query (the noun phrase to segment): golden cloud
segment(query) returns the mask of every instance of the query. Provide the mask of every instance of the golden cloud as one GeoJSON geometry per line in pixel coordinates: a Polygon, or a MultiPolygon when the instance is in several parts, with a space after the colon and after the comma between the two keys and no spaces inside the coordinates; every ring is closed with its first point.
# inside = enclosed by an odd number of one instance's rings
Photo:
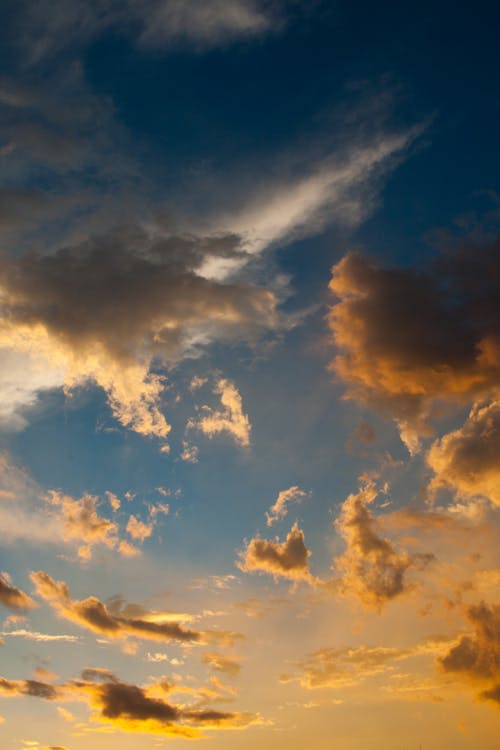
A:
{"type": "Polygon", "coordinates": [[[221,631],[198,631],[186,628],[181,624],[182,616],[177,622],[169,618],[149,618],[140,607],[141,614],[123,614],[119,609],[115,615],[104,603],[95,597],[91,596],[83,600],[72,600],[67,583],[54,581],[46,572],[39,571],[29,574],[39,596],[49,603],[61,618],[113,639],[121,639],[129,636],[165,642],[174,641],[187,643],[226,642],[230,643],[237,638],[237,634],[221,631]]]}
{"type": "Polygon", "coordinates": [[[267,525],[271,526],[276,522],[285,518],[288,512],[288,506],[293,503],[300,503],[310,495],[306,491],[300,490],[298,486],[294,485],[285,490],[279,492],[277,499],[266,514],[267,525]]]}
{"type": "MultiPolygon", "coordinates": [[[[220,398],[222,409],[213,409],[206,405],[202,406],[202,416],[197,420],[189,420],[187,429],[197,429],[210,438],[221,433],[225,433],[232,437],[236,443],[243,447],[247,447],[250,443],[251,426],[248,416],[243,413],[242,399],[234,383],[226,379],[219,379],[215,387],[214,391],[220,398]]],[[[192,461],[197,456],[197,452],[193,453],[193,447],[187,446],[184,451],[184,460],[192,461]]]]}
{"type": "Polygon", "coordinates": [[[433,269],[423,270],[384,268],[356,251],[349,253],[332,269],[330,288],[339,300],[331,309],[329,319],[334,341],[339,350],[331,368],[347,385],[347,397],[375,408],[399,422],[402,436],[411,450],[417,450],[418,436],[432,434],[431,422],[439,403],[466,404],[498,391],[500,386],[500,339],[498,335],[500,309],[495,281],[498,276],[498,243],[457,254],[433,269]]]}
{"type": "Polygon", "coordinates": [[[500,705],[500,605],[490,605],[482,603],[469,606],[466,611],[467,618],[474,629],[473,635],[462,636],[457,644],[452,647],[446,655],[438,659],[438,664],[445,672],[459,675],[469,682],[482,684],[486,688],[479,694],[482,699],[495,701],[500,705]]]}
{"type": "Polygon", "coordinates": [[[295,522],[284,542],[280,542],[278,537],[274,540],[268,540],[257,538],[252,539],[240,554],[241,559],[237,564],[240,569],[245,572],[262,572],[270,574],[276,578],[281,577],[296,581],[304,580],[312,585],[315,581],[309,569],[309,558],[311,554],[305,544],[303,532],[295,522]]]}
{"type": "Polygon", "coordinates": [[[13,586],[6,580],[4,576],[0,575],[0,603],[10,609],[18,610],[31,609],[37,606],[33,599],[19,589],[13,586]]]}
{"type": "Polygon", "coordinates": [[[406,579],[407,570],[413,566],[422,567],[432,561],[433,555],[410,555],[406,552],[398,550],[389,539],[382,536],[376,519],[368,507],[376,498],[378,493],[374,484],[369,482],[357,492],[350,495],[343,504],[340,516],[335,522],[335,526],[348,545],[346,551],[335,560],[335,566],[342,574],[341,592],[356,598],[366,606],[380,609],[385,603],[411,590],[412,586],[406,579]]]}

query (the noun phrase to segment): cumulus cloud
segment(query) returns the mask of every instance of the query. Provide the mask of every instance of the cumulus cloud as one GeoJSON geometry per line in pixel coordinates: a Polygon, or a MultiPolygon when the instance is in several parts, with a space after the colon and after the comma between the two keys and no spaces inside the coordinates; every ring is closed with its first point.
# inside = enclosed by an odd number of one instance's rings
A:
{"type": "Polygon", "coordinates": [[[136,615],[137,610],[121,610],[114,607],[115,613],[96,597],[91,596],[82,600],[72,600],[68,585],[61,581],[57,582],[42,570],[29,574],[39,596],[50,604],[61,618],[112,639],[123,639],[130,636],[144,639],[168,642],[173,641],[184,643],[230,642],[238,635],[221,631],[210,631],[204,632],[187,628],[182,625],[182,616],[173,619],[166,614],[159,616],[155,613],[149,613],[141,608],[136,615]]]}
{"type": "Polygon", "coordinates": [[[34,608],[36,605],[32,598],[16,587],[11,585],[9,581],[4,576],[0,575],[0,603],[9,609],[20,610],[34,608]]]}
{"type": "Polygon", "coordinates": [[[449,673],[458,675],[473,683],[482,685],[485,689],[479,694],[483,699],[495,701],[500,705],[500,606],[495,604],[490,605],[482,601],[479,605],[472,605],[467,608],[466,615],[474,630],[473,635],[463,635],[457,644],[452,647],[446,655],[438,660],[441,669],[449,673]]]}
{"type": "Polygon", "coordinates": [[[442,404],[465,404],[498,392],[500,384],[500,342],[498,336],[500,313],[497,279],[499,271],[498,241],[487,245],[458,251],[432,268],[422,270],[387,268],[357,252],[349,253],[333,267],[330,289],[339,300],[331,309],[329,322],[338,351],[331,368],[347,385],[347,396],[374,408],[395,419],[410,450],[418,450],[418,436],[432,434],[432,422],[442,404]]]}
{"type": "Polygon", "coordinates": [[[382,536],[376,519],[368,508],[377,496],[378,492],[373,483],[367,483],[358,493],[350,495],[343,504],[340,516],[335,522],[335,527],[347,544],[347,550],[335,560],[335,568],[342,573],[342,584],[341,589],[345,594],[353,596],[366,606],[380,609],[385,603],[411,590],[412,584],[407,581],[406,575],[409,568],[425,566],[433,559],[433,555],[410,555],[406,552],[398,550],[389,539],[382,536]]]}
{"type": "MultiPolygon", "coordinates": [[[[0,291],[2,302],[0,326],[0,346],[21,354],[35,350],[39,360],[44,359],[49,372],[64,374],[60,384],[68,388],[91,380],[105,390],[113,415],[124,425],[142,434],[166,439],[170,428],[160,408],[164,378],[152,370],[154,363],[170,364],[215,340],[256,340],[263,332],[279,325],[276,295],[264,288],[234,283],[222,283],[204,278],[196,270],[207,256],[239,253],[235,237],[194,238],[190,237],[151,237],[138,228],[129,227],[47,255],[31,253],[18,258],[3,258],[0,264],[0,291]]],[[[226,382],[220,384],[225,410],[221,416],[241,441],[245,441],[245,419],[238,412],[237,395],[226,382]]]]}
{"type": "Polygon", "coordinates": [[[477,405],[473,407],[466,422],[461,428],[449,433],[432,445],[426,459],[436,475],[432,484],[435,488],[442,486],[451,487],[461,498],[472,498],[480,496],[488,499],[496,506],[500,506],[500,468],[498,460],[500,453],[500,401],[494,401],[486,405],[477,405]]]}
{"type": "Polygon", "coordinates": [[[271,574],[276,578],[281,577],[297,582],[303,580],[314,584],[314,579],[309,568],[309,558],[311,554],[305,544],[303,532],[295,522],[284,542],[280,542],[278,536],[273,540],[255,538],[251,540],[240,554],[240,560],[237,564],[240,569],[245,572],[261,572],[271,574]]]}
{"type": "Polygon", "coordinates": [[[276,522],[285,518],[288,512],[288,506],[293,503],[300,503],[310,495],[306,491],[300,490],[298,486],[294,485],[285,490],[279,492],[277,499],[266,514],[267,521],[267,525],[271,526],[276,522]]]}
{"type": "Polygon", "coordinates": [[[130,515],[126,528],[127,531],[133,539],[141,542],[150,537],[154,528],[153,524],[147,524],[141,521],[135,515],[130,515]]]}
{"type": "MultiPolygon", "coordinates": [[[[210,438],[222,433],[227,434],[240,446],[247,447],[250,443],[251,425],[248,417],[243,411],[243,405],[241,396],[236,387],[230,380],[220,378],[216,384],[214,393],[220,396],[222,409],[214,409],[206,405],[201,407],[202,414],[199,419],[193,419],[188,422],[188,429],[197,429],[210,438]]],[[[188,458],[183,460],[193,460],[191,451],[188,458]]]]}
{"type": "Polygon", "coordinates": [[[79,500],[57,492],[51,491],[48,495],[48,501],[51,507],[56,508],[62,522],[62,537],[67,541],[77,540],[84,543],[78,550],[79,558],[88,559],[91,555],[92,546],[100,543],[110,548],[116,547],[117,543],[118,528],[116,524],[98,514],[97,507],[97,497],[85,494],[79,500]]]}

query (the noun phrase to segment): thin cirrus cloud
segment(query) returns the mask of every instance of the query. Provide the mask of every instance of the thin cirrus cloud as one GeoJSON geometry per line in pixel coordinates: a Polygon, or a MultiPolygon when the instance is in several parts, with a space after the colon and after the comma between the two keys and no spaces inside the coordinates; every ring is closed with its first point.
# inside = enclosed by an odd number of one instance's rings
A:
{"type": "Polygon", "coordinates": [[[205,0],[204,4],[193,0],[116,0],[60,0],[37,2],[27,0],[20,5],[14,24],[18,30],[17,44],[32,65],[45,58],[77,50],[106,31],[113,30],[132,38],[137,45],[144,48],[160,49],[175,44],[186,44],[199,50],[211,48],[239,39],[263,35],[280,26],[280,18],[257,0],[205,0]]]}
{"type": "Polygon", "coordinates": [[[405,269],[387,268],[357,252],[349,253],[333,267],[330,289],[339,300],[331,307],[330,324],[338,351],[331,368],[347,385],[347,396],[376,409],[397,421],[403,438],[412,452],[418,450],[418,437],[431,435],[439,403],[462,405],[496,395],[500,387],[500,346],[498,340],[500,309],[494,282],[498,274],[498,240],[473,247],[474,253],[458,250],[436,265],[435,269],[405,269]]]}

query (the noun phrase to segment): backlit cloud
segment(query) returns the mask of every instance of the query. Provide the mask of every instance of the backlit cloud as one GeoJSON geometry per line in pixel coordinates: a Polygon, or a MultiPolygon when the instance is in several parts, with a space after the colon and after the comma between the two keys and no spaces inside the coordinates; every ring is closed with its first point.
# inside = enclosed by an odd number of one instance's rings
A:
{"type": "Polygon", "coordinates": [[[73,600],[67,585],[61,581],[57,582],[42,570],[29,574],[39,596],[50,604],[61,618],[112,639],[123,639],[131,636],[144,639],[168,642],[173,641],[184,643],[231,642],[238,635],[219,631],[204,632],[183,627],[183,616],[173,619],[167,615],[158,616],[154,613],[149,613],[141,608],[137,615],[135,610],[125,609],[126,614],[114,606],[113,611],[95,597],[91,596],[83,600],[73,600]]]}
{"type": "Polygon", "coordinates": [[[447,654],[438,660],[440,667],[446,672],[460,676],[469,681],[483,687],[480,697],[500,703],[500,605],[489,605],[482,601],[480,604],[468,606],[466,613],[467,617],[474,630],[474,634],[462,636],[457,644],[452,647],[447,654]]]}
{"type": "Polygon", "coordinates": [[[331,309],[329,321],[339,352],[331,366],[347,386],[347,396],[376,409],[398,421],[403,438],[412,452],[418,449],[418,436],[432,434],[432,421],[439,403],[465,404],[498,392],[500,385],[500,346],[497,333],[500,310],[496,280],[498,276],[498,242],[456,253],[434,269],[421,270],[386,268],[357,252],[348,253],[333,269],[330,289],[339,300],[331,309]]]}
{"type": "Polygon", "coordinates": [[[498,460],[500,453],[500,401],[495,401],[489,404],[474,406],[465,424],[460,428],[448,434],[433,444],[427,456],[427,461],[435,473],[433,487],[446,486],[452,489],[462,498],[471,498],[481,496],[488,499],[496,506],[500,506],[500,468],[498,460]]]}
{"type": "Polygon", "coordinates": [[[0,604],[1,604],[10,609],[17,610],[30,609],[36,606],[35,602],[25,593],[11,584],[4,576],[0,575],[0,604]]]}
{"type": "MultiPolygon", "coordinates": [[[[141,434],[166,439],[170,428],[160,408],[164,378],[152,370],[153,362],[171,364],[216,340],[239,340],[254,341],[264,332],[280,325],[275,294],[265,288],[235,283],[221,283],[201,277],[197,272],[205,257],[238,254],[238,239],[232,236],[204,238],[182,237],[153,238],[138,228],[128,227],[48,255],[29,254],[15,259],[4,258],[0,265],[0,287],[3,305],[0,323],[0,345],[8,351],[25,354],[36,350],[39,367],[54,374],[50,384],[55,385],[59,373],[59,385],[69,388],[91,380],[107,392],[110,408],[119,422],[141,434]]],[[[238,412],[238,395],[225,380],[218,384],[225,411],[214,415],[214,430],[229,429],[242,444],[249,437],[244,415],[238,412]]]]}
{"type": "Polygon", "coordinates": [[[237,564],[240,569],[245,572],[261,572],[270,574],[276,578],[283,577],[297,582],[302,580],[312,584],[314,579],[309,568],[309,558],[311,554],[305,544],[303,532],[296,522],[288,534],[284,542],[280,542],[278,538],[271,540],[256,538],[252,539],[240,554],[240,560],[237,564]]]}
{"type": "Polygon", "coordinates": [[[358,493],[350,495],[343,504],[341,514],[335,522],[335,527],[347,544],[347,550],[335,560],[335,568],[342,573],[342,589],[345,594],[354,596],[366,606],[380,608],[387,602],[412,589],[412,584],[407,581],[406,573],[413,566],[418,568],[426,565],[434,558],[431,554],[410,555],[406,552],[397,549],[391,541],[380,533],[377,521],[368,507],[376,499],[378,492],[373,483],[367,483],[358,493]]]}

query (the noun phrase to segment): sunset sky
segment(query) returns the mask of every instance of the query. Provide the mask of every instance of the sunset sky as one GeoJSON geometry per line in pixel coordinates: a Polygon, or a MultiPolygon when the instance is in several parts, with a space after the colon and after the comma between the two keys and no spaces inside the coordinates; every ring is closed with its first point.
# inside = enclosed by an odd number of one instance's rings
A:
{"type": "Polygon", "coordinates": [[[496,3],[378,3],[325,0],[2,0],[0,17],[0,746],[4,750],[137,750],[200,748],[219,750],[500,750],[500,79],[499,12],[496,3]]]}

